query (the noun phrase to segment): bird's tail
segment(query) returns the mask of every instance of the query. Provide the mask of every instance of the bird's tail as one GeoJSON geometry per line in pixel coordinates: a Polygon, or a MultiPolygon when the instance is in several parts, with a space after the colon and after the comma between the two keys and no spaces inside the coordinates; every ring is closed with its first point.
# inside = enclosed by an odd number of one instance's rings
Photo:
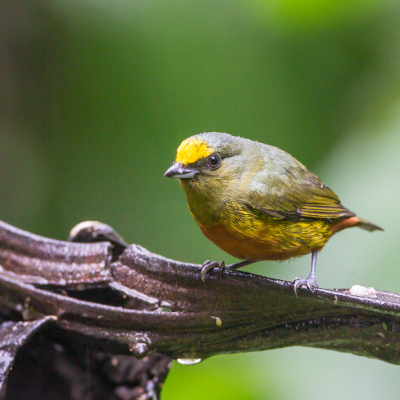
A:
{"type": "Polygon", "coordinates": [[[376,230],[384,231],[384,229],[378,226],[377,225],[363,219],[357,217],[358,221],[354,226],[356,226],[368,231],[372,232],[376,230]]]}
{"type": "Polygon", "coordinates": [[[352,217],[341,219],[338,221],[331,224],[331,230],[332,234],[336,233],[344,229],[352,227],[359,227],[363,229],[371,232],[376,230],[380,230],[382,231],[384,230],[380,227],[372,223],[360,218],[356,216],[352,216],[352,217]]]}

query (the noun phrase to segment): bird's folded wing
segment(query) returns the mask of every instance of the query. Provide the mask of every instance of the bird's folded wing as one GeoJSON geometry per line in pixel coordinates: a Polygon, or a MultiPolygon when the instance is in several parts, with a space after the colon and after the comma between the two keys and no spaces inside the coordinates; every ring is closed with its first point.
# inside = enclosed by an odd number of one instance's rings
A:
{"type": "Polygon", "coordinates": [[[251,207],[273,218],[285,220],[295,220],[324,219],[333,220],[342,218],[355,216],[356,215],[343,206],[336,194],[319,180],[315,175],[308,171],[307,179],[302,182],[295,182],[291,187],[284,190],[280,190],[278,195],[274,192],[264,197],[257,196],[252,203],[251,207]]]}

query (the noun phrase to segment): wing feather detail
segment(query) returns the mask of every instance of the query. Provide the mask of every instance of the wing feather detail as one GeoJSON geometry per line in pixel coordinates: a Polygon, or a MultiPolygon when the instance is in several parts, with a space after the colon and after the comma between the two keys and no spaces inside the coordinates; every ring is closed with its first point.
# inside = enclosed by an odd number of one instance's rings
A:
{"type": "Polygon", "coordinates": [[[345,218],[353,217],[355,214],[342,205],[338,196],[328,187],[319,180],[314,174],[307,170],[305,178],[302,182],[292,181],[293,186],[286,187],[286,189],[280,191],[279,195],[268,195],[263,198],[257,196],[252,203],[251,207],[275,219],[290,220],[307,220],[326,219],[330,221],[345,218]]]}

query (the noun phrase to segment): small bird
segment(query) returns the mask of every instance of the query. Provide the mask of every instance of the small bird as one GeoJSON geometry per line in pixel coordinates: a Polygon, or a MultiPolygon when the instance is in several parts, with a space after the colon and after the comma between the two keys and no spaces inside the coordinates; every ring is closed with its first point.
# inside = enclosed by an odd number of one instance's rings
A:
{"type": "Polygon", "coordinates": [[[306,286],[313,292],[318,286],[316,275],[317,254],[334,234],[344,229],[356,226],[369,231],[384,230],[378,226],[358,217],[342,205],[337,195],[330,189],[313,173],[288,153],[276,147],[223,133],[209,132],[192,136],[182,142],[178,148],[174,164],[165,172],[165,177],[178,178],[185,192],[190,212],[204,235],[220,248],[231,255],[244,261],[229,265],[208,260],[202,265],[201,278],[204,282],[206,273],[217,266],[232,269],[237,269],[261,260],[283,260],[312,253],[311,272],[306,279],[295,278],[293,282],[295,295],[299,286],[306,286]]]}

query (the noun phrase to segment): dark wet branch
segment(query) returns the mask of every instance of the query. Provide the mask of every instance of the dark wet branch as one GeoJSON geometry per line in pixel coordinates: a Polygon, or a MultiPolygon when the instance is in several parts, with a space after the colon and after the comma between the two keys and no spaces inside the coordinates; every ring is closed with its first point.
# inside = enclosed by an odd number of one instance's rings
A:
{"type": "Polygon", "coordinates": [[[33,321],[25,322],[19,322],[7,321],[0,324],[0,399],[5,398],[6,392],[6,385],[4,383],[7,379],[10,372],[13,367],[17,352],[21,348],[30,340],[32,336],[41,330],[54,318],[50,317],[44,317],[33,321]]]}
{"type": "MultiPolygon", "coordinates": [[[[67,348],[73,343],[98,354],[112,354],[131,355],[140,358],[160,353],[160,376],[166,376],[170,357],[177,359],[203,359],[217,354],[263,350],[298,345],[331,349],[379,359],[396,364],[400,363],[400,295],[381,291],[362,296],[351,294],[346,290],[331,290],[319,289],[312,293],[305,289],[299,289],[299,298],[295,297],[291,283],[242,272],[215,269],[203,283],[200,278],[200,266],[170,260],[150,252],[137,245],[130,245],[118,259],[113,252],[119,243],[104,242],[91,244],[60,242],[36,236],[2,223],[0,229],[0,311],[38,322],[45,316],[56,316],[46,334],[47,339],[61,344],[67,348]]],[[[159,391],[163,380],[153,373],[141,382],[153,382],[154,391],[159,391]]],[[[125,383],[132,391],[139,386],[125,383]]]]}

